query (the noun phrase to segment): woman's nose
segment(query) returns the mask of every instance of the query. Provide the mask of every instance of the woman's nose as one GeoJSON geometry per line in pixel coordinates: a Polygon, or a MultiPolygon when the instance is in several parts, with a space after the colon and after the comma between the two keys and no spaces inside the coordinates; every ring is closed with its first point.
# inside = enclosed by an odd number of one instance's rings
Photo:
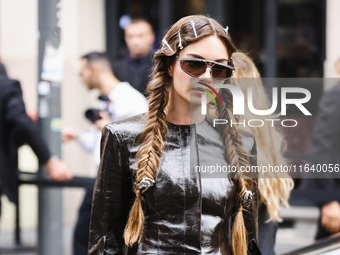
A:
{"type": "Polygon", "coordinates": [[[210,65],[209,67],[208,65],[205,71],[200,77],[201,78],[210,78],[208,79],[212,78],[211,69],[210,65]]]}

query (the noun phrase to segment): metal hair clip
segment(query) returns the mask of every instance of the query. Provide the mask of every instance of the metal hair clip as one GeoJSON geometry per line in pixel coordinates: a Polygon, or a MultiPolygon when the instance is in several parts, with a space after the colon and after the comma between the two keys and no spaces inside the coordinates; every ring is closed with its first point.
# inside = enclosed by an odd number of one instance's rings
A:
{"type": "Polygon", "coordinates": [[[138,189],[142,190],[142,192],[144,192],[151,187],[152,187],[155,182],[155,181],[147,177],[144,178],[138,183],[137,184],[138,189]]]}
{"type": "Polygon", "coordinates": [[[182,51],[183,47],[180,33],[180,29],[178,32],[179,42],[178,46],[182,51]]]}
{"type": "Polygon", "coordinates": [[[166,46],[170,49],[172,53],[175,53],[165,39],[162,40],[163,47],[165,45],[166,46]]]}
{"type": "Polygon", "coordinates": [[[251,203],[252,198],[253,200],[254,193],[249,190],[246,190],[243,198],[243,203],[244,207],[249,207],[251,203]]]}
{"type": "Polygon", "coordinates": [[[227,25],[225,29],[224,29],[227,35],[228,33],[229,35],[228,30],[229,32],[229,27],[227,25]]]}
{"type": "Polygon", "coordinates": [[[194,32],[196,39],[197,37],[197,33],[195,28],[195,24],[193,20],[190,21],[190,22],[194,32]]]}

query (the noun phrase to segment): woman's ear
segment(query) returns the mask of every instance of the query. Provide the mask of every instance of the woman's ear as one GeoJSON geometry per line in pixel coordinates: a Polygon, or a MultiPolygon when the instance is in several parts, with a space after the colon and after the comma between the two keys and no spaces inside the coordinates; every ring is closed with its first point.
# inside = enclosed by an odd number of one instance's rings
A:
{"type": "Polygon", "coordinates": [[[100,73],[100,69],[98,65],[95,63],[94,62],[91,66],[91,69],[92,73],[98,75],[100,73]]]}
{"type": "Polygon", "coordinates": [[[170,65],[168,69],[168,73],[170,77],[173,77],[173,73],[174,65],[170,65]]]}

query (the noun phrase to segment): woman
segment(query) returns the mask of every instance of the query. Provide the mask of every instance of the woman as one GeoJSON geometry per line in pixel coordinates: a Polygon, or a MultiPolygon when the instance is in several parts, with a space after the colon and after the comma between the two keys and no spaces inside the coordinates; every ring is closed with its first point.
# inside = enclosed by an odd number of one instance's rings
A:
{"type": "MultiPolygon", "coordinates": [[[[163,39],[163,46],[154,54],[155,63],[152,79],[148,85],[149,97],[149,113],[108,125],[103,132],[101,163],[95,187],[90,232],[89,254],[167,254],[232,254],[236,255],[260,254],[256,244],[257,222],[257,192],[255,179],[243,175],[239,170],[241,166],[248,166],[254,162],[255,144],[254,139],[247,133],[241,134],[235,126],[224,125],[222,130],[217,130],[200,113],[201,91],[202,87],[211,89],[211,78],[218,80],[229,78],[233,69],[230,58],[235,48],[226,30],[213,19],[202,16],[189,16],[181,19],[172,26],[163,39]],[[231,165],[237,170],[231,179],[227,172],[222,178],[204,178],[198,167],[205,166],[216,162],[220,165],[231,165]],[[201,83],[190,86],[191,77],[201,78],[201,83]]],[[[231,94],[225,89],[220,91],[221,104],[218,108],[220,118],[233,119],[231,94]]]]}
{"type": "MultiPolygon", "coordinates": [[[[289,207],[288,201],[290,193],[294,186],[292,178],[286,173],[275,173],[265,173],[258,181],[258,186],[260,194],[260,199],[259,220],[259,245],[261,250],[266,250],[268,255],[275,254],[274,250],[275,240],[278,223],[282,221],[279,212],[282,207],[289,207]]],[[[273,116],[264,116],[256,115],[249,111],[249,107],[245,107],[245,114],[240,117],[240,122],[244,120],[248,121],[252,119],[258,119],[263,120],[264,125],[260,127],[239,126],[244,130],[254,135],[257,145],[257,161],[258,165],[267,165],[275,166],[286,165],[287,162],[282,153],[283,147],[283,137],[273,125],[265,119],[273,119],[273,116]]],[[[253,100],[254,108],[260,110],[266,110],[270,108],[266,92],[262,83],[260,75],[253,61],[246,54],[239,52],[234,52],[232,57],[235,69],[231,83],[239,87],[245,96],[245,102],[248,102],[248,89],[252,87],[252,97],[257,100],[253,100]]]]}

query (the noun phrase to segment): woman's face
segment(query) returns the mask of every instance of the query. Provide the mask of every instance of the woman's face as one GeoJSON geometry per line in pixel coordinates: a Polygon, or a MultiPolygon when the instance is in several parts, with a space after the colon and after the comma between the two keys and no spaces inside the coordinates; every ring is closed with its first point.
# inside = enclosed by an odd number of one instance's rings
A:
{"type": "MultiPolygon", "coordinates": [[[[213,35],[204,38],[196,42],[192,43],[187,46],[179,53],[179,57],[184,58],[195,58],[213,61],[222,63],[227,64],[229,58],[226,45],[219,37],[213,35]]],[[[202,91],[196,89],[197,85],[193,84],[190,88],[190,79],[194,78],[182,70],[178,58],[175,63],[170,67],[169,73],[173,78],[171,97],[178,103],[181,101],[187,103],[196,104],[200,104],[201,100],[202,91]]],[[[205,72],[199,77],[201,81],[209,85],[210,85],[218,82],[212,80],[210,68],[206,68],[205,72]]],[[[204,85],[199,86],[204,88],[204,85]]],[[[209,100],[209,96],[206,98],[209,100]]]]}

